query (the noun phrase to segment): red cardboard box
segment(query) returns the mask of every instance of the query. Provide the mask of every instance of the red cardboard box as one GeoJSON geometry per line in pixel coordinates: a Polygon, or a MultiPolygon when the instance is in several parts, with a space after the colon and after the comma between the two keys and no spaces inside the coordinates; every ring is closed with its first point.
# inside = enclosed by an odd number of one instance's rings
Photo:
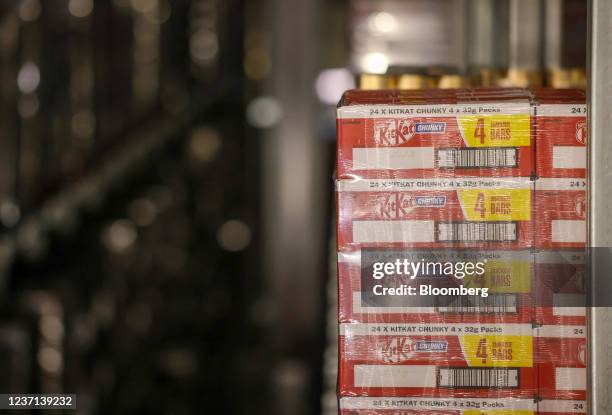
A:
{"type": "Polygon", "coordinates": [[[341,324],[339,345],[340,355],[339,382],[338,387],[340,396],[395,396],[470,397],[535,397],[535,373],[533,367],[533,330],[531,324],[469,324],[405,323],[401,324],[387,323],[341,324]]]}
{"type": "Polygon", "coordinates": [[[534,312],[537,323],[541,325],[586,325],[586,250],[548,250],[536,252],[534,256],[534,301],[536,306],[534,312]]]}
{"type": "Polygon", "coordinates": [[[451,92],[439,95],[421,96],[402,95],[402,91],[381,91],[376,93],[361,91],[348,91],[339,105],[337,117],[338,139],[338,179],[367,178],[463,177],[510,177],[514,176],[529,177],[533,175],[533,156],[534,148],[531,127],[532,108],[526,91],[507,96],[493,92],[481,96],[451,92]]]}
{"type": "Polygon", "coordinates": [[[539,249],[582,248],[586,247],[586,232],[587,228],[586,219],[586,192],[587,186],[586,179],[580,178],[540,178],[535,183],[534,221],[535,235],[535,247],[539,249]]]}
{"type": "Polygon", "coordinates": [[[529,250],[509,251],[456,250],[381,250],[365,249],[366,250],[338,254],[339,300],[339,322],[346,322],[469,322],[484,322],[529,323],[533,322],[532,273],[532,254],[529,250]],[[439,287],[446,286],[484,287],[488,289],[486,297],[471,295],[455,297],[438,297],[382,294],[382,287],[398,287],[404,284],[418,288],[422,283],[439,287]],[[373,265],[396,260],[400,257],[414,263],[434,264],[425,268],[414,279],[404,275],[393,275],[378,279],[373,276],[373,265]],[[462,264],[462,269],[469,263],[482,266],[482,272],[463,273],[459,275],[446,276],[441,273],[443,264],[462,264]]]}
{"type": "Polygon", "coordinates": [[[533,184],[528,178],[436,178],[432,179],[402,179],[392,180],[370,179],[337,182],[338,228],[338,248],[339,252],[354,251],[363,247],[410,248],[470,248],[509,249],[528,248],[533,246],[532,211],[532,192],[533,184]]]}
{"type": "Polygon", "coordinates": [[[586,155],[587,117],[586,96],[584,91],[576,89],[554,89],[538,88],[533,90],[535,106],[534,127],[536,137],[535,141],[536,151],[536,173],[537,177],[552,178],[558,177],[575,178],[586,178],[586,155]]]}
{"type": "Polygon", "coordinates": [[[543,399],[558,400],[563,399],[586,400],[587,370],[587,353],[586,326],[577,325],[575,326],[544,326],[537,328],[534,349],[534,356],[538,379],[538,396],[543,399]]]}

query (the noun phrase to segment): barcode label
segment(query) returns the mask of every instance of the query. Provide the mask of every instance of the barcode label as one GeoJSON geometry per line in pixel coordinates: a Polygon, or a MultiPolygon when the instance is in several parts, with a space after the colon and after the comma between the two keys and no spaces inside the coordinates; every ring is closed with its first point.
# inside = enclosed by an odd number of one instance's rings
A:
{"type": "Polygon", "coordinates": [[[439,168],[473,168],[518,167],[518,152],[516,148],[449,148],[447,149],[438,149],[436,152],[436,162],[439,168]]]}
{"type": "Polygon", "coordinates": [[[517,298],[516,294],[489,294],[488,297],[472,296],[437,297],[438,302],[444,301],[444,305],[438,305],[438,311],[442,313],[517,313],[517,298]]]}
{"type": "Polygon", "coordinates": [[[451,223],[437,223],[437,240],[441,242],[473,242],[485,242],[516,241],[518,238],[518,231],[516,222],[455,222],[451,223]]]}
{"type": "Polygon", "coordinates": [[[518,388],[519,384],[519,370],[515,368],[440,368],[438,375],[438,387],[481,388],[518,388]]]}

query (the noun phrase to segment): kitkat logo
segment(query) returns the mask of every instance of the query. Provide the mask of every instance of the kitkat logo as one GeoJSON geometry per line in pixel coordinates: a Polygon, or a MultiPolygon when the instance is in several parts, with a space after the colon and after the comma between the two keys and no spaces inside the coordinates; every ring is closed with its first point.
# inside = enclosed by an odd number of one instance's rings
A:
{"type": "Polygon", "coordinates": [[[381,342],[378,347],[380,356],[385,363],[399,363],[403,361],[409,360],[411,353],[413,341],[406,337],[394,337],[381,342]]]}
{"type": "Polygon", "coordinates": [[[385,340],[378,345],[378,352],[384,362],[389,363],[400,363],[411,359],[414,353],[446,353],[448,350],[448,341],[429,341],[423,340],[415,341],[407,337],[394,337],[385,340]]]}
{"type": "Polygon", "coordinates": [[[446,122],[415,122],[410,119],[397,120],[391,119],[374,120],[374,138],[376,145],[383,146],[396,146],[401,145],[407,142],[416,134],[438,134],[446,132],[446,122]]]}
{"type": "Polygon", "coordinates": [[[446,205],[446,196],[413,196],[403,193],[396,193],[379,197],[376,207],[376,211],[380,217],[387,219],[399,219],[406,218],[415,208],[422,207],[442,207],[446,205]]]}
{"type": "Polygon", "coordinates": [[[401,193],[393,193],[395,194],[390,194],[380,197],[378,201],[376,210],[381,218],[390,219],[399,219],[407,217],[414,207],[413,199],[410,195],[401,193]]]}
{"type": "Polygon", "coordinates": [[[579,143],[584,145],[586,142],[587,135],[587,131],[586,122],[584,121],[578,121],[576,125],[576,141],[579,143]]]}

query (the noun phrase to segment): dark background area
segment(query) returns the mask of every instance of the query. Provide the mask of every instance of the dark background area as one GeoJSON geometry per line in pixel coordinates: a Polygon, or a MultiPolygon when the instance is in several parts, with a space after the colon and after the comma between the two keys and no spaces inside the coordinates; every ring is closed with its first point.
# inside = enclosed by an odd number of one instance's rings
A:
{"type": "Polygon", "coordinates": [[[583,86],[586,33],[586,1],[566,0],[2,0],[0,7],[0,368],[0,393],[76,393],[79,414],[318,414],[335,412],[335,302],[333,243],[333,180],[336,101],[347,88],[523,86],[583,86]]]}

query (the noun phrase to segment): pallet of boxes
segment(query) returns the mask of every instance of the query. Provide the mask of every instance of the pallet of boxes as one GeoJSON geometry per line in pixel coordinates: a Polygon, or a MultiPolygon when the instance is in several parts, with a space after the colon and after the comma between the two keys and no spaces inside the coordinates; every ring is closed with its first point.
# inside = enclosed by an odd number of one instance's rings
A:
{"type": "Polygon", "coordinates": [[[584,309],[586,220],[586,109],[584,92],[578,90],[466,89],[458,90],[425,90],[347,91],[338,107],[337,199],[339,308],[339,405],[341,414],[445,415],[586,414],[586,314],[584,309]]]}

